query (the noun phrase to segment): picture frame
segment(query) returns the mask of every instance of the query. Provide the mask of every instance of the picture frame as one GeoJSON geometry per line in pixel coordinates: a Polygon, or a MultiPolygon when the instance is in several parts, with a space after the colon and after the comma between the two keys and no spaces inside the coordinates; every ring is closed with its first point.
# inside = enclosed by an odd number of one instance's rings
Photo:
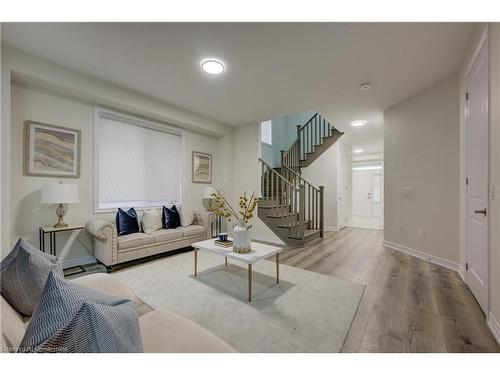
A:
{"type": "Polygon", "coordinates": [[[192,183],[211,184],[212,182],[212,155],[207,153],[197,152],[199,151],[192,151],[192,183]]]}
{"type": "Polygon", "coordinates": [[[81,131],[79,130],[30,120],[24,121],[24,175],[30,176],[76,178],[80,178],[81,140],[81,131]]]}

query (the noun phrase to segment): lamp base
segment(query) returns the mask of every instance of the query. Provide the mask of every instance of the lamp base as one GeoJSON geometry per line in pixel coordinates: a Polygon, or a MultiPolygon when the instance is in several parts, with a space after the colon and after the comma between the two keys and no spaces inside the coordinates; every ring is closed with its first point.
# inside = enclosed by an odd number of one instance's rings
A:
{"type": "Polygon", "coordinates": [[[62,221],[57,223],[54,226],[54,228],[64,228],[68,226],[68,224],[67,224],[62,221]]]}
{"type": "Polygon", "coordinates": [[[63,218],[63,217],[65,213],[63,204],[59,204],[59,205],[56,211],[56,215],[58,216],[58,221],[54,226],[54,228],[64,228],[68,226],[68,224],[64,223],[63,218]]]}

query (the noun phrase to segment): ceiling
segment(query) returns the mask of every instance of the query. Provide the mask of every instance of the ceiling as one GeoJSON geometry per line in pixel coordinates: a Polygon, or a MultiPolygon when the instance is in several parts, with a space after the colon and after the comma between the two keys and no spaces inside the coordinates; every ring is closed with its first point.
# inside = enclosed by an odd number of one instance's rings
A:
{"type": "Polygon", "coordinates": [[[448,77],[459,69],[476,24],[470,23],[2,23],[2,39],[4,43],[61,65],[151,96],[226,124],[237,126],[308,109],[318,110],[339,128],[346,131],[345,141],[358,147],[381,148],[383,132],[383,110],[442,79],[448,77]],[[218,57],[224,61],[227,70],[219,76],[211,76],[200,70],[200,61],[208,57],[218,57]],[[368,124],[355,130],[347,124],[356,119],[366,119],[368,124]],[[358,86],[366,81],[372,82],[372,89],[362,93],[358,86]]]}

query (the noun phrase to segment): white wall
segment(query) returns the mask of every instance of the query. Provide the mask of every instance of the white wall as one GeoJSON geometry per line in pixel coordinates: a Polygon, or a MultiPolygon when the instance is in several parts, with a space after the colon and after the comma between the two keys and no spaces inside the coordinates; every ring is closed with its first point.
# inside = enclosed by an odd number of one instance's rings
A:
{"type": "Polygon", "coordinates": [[[336,143],[329,148],[309,166],[302,169],[302,177],[316,187],[324,186],[324,222],[325,230],[337,230],[337,180],[339,143],[336,143]]]}
{"type": "Polygon", "coordinates": [[[497,339],[500,343],[500,235],[499,227],[500,229],[500,23],[489,23],[489,47],[490,91],[490,136],[489,179],[490,185],[495,186],[496,191],[495,198],[489,202],[489,235],[490,257],[490,267],[489,271],[490,279],[489,301],[490,309],[489,324],[494,327],[497,339]]]}
{"type": "MultiPolygon", "coordinates": [[[[234,209],[237,209],[239,197],[245,191],[251,195],[254,191],[260,195],[261,168],[258,160],[261,156],[260,128],[260,124],[256,123],[238,127],[235,131],[234,135],[233,154],[232,187],[233,193],[230,199],[234,209]]],[[[253,225],[252,234],[253,238],[275,242],[281,242],[279,238],[255,215],[255,219],[252,219],[251,224],[253,225]]]]}
{"type": "Polygon", "coordinates": [[[459,81],[456,75],[384,111],[384,133],[385,201],[384,208],[385,220],[384,239],[389,242],[423,252],[457,264],[459,259],[459,81]],[[422,237],[418,236],[419,227],[423,230],[422,237]],[[404,194],[406,188],[410,189],[404,194]]]}
{"type": "MultiPolygon", "coordinates": [[[[213,182],[224,191],[232,192],[232,183],[228,171],[232,170],[232,146],[233,128],[178,109],[158,101],[69,70],[9,48],[2,48],[2,78],[1,87],[2,99],[1,126],[2,208],[2,257],[8,253],[12,244],[20,235],[28,237],[33,244],[38,245],[38,226],[54,224],[55,208],[40,205],[40,190],[44,183],[55,180],[39,177],[23,176],[22,160],[23,154],[23,122],[27,119],[82,129],[82,139],[81,178],[66,180],[78,183],[80,192],[80,203],[68,207],[67,222],[84,223],[93,215],[92,187],[93,139],[93,104],[103,105],[181,127],[185,130],[186,204],[196,209],[202,208],[201,196],[204,185],[191,183],[191,152],[194,150],[213,154],[213,182]],[[22,82],[11,85],[11,77],[22,82]]],[[[75,241],[70,249],[69,258],[79,257],[87,254],[86,248],[91,248],[91,242],[83,233],[79,238],[82,243],[75,241]]],[[[58,250],[66,244],[66,239],[61,235],[58,239],[58,250]]]]}

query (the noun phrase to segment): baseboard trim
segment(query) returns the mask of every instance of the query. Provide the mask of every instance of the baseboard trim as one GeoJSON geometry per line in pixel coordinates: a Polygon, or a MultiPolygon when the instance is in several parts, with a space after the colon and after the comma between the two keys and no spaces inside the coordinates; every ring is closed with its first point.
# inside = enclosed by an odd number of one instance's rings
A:
{"type": "Polygon", "coordinates": [[[64,260],[62,262],[62,268],[64,269],[91,264],[96,263],[96,259],[92,256],[88,255],[88,256],[64,260]]]}
{"type": "Polygon", "coordinates": [[[256,234],[252,234],[251,236],[252,240],[267,242],[279,245],[285,245],[285,243],[283,241],[278,238],[271,236],[262,235],[256,234]]]}
{"type": "Polygon", "coordinates": [[[449,269],[460,273],[460,266],[459,264],[421,251],[417,250],[401,245],[384,240],[383,245],[392,249],[399,251],[408,255],[416,257],[421,259],[426,260],[432,263],[449,269]]]}
{"type": "Polygon", "coordinates": [[[491,312],[488,315],[487,320],[487,324],[495,338],[499,345],[500,343],[500,324],[491,312]]]}
{"type": "Polygon", "coordinates": [[[336,232],[338,231],[338,227],[328,226],[324,226],[324,230],[327,231],[331,231],[336,232]]]}

